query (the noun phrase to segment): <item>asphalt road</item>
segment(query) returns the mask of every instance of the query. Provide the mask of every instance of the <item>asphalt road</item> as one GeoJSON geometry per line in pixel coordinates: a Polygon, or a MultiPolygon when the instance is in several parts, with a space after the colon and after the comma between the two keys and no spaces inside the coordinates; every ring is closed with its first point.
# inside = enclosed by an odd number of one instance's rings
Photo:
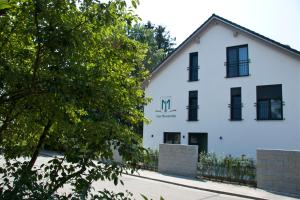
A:
{"type": "Polygon", "coordinates": [[[142,194],[146,196],[150,199],[159,200],[161,196],[166,200],[236,200],[240,199],[241,200],[245,198],[242,198],[215,193],[193,189],[175,185],[160,182],[131,176],[127,175],[123,175],[121,179],[124,183],[124,185],[119,184],[116,186],[111,182],[107,181],[101,182],[97,182],[93,185],[96,190],[106,189],[110,191],[119,192],[124,192],[127,190],[133,193],[135,198],[139,200],[139,199],[143,199],[141,195],[142,194]]]}
{"type": "MultiPolygon", "coordinates": [[[[100,191],[104,189],[115,192],[115,193],[128,191],[132,193],[134,198],[138,200],[143,200],[141,194],[145,195],[149,200],[160,200],[160,197],[162,197],[166,200],[232,200],[245,199],[239,197],[226,195],[194,189],[189,188],[161,182],[137,177],[124,174],[120,179],[124,182],[124,185],[119,183],[116,187],[113,182],[107,181],[98,181],[93,184],[95,191],[100,191]]],[[[51,157],[39,156],[35,165],[39,165],[48,161],[51,157]]],[[[70,188],[67,185],[63,188],[59,189],[59,192],[70,192],[70,188]]],[[[0,155],[0,164],[2,165],[4,161],[3,157],[0,155]]]]}

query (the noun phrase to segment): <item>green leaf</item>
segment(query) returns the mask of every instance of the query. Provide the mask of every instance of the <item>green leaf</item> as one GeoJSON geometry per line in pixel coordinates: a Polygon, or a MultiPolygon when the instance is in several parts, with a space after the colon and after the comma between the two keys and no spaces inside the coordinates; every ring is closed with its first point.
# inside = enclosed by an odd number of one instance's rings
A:
{"type": "Polygon", "coordinates": [[[8,9],[11,8],[10,4],[5,0],[0,0],[0,10],[8,9]]]}
{"type": "Polygon", "coordinates": [[[141,194],[140,194],[144,200],[149,200],[145,195],[141,194]]]}
{"type": "MultiPolygon", "coordinates": [[[[15,162],[8,168],[3,168],[7,180],[17,180],[11,187],[3,187],[5,191],[1,192],[0,199],[4,198],[2,194],[14,194],[10,199],[21,199],[25,196],[29,199],[77,199],[91,195],[91,186],[94,181],[100,180],[111,180],[118,184],[118,176],[127,171],[135,171],[143,155],[142,141],[137,133],[145,120],[142,108],[148,101],[141,86],[148,75],[148,71],[144,68],[143,63],[147,49],[145,45],[128,36],[132,27],[131,22],[137,22],[138,18],[127,5],[125,0],[115,0],[107,2],[87,0],[79,1],[69,0],[65,1],[57,0],[48,1],[30,0],[10,0],[10,12],[0,17],[0,43],[1,47],[0,60],[0,96],[1,146],[3,150],[3,156],[9,160],[26,156],[29,160],[25,162],[15,162]],[[37,154],[42,148],[50,150],[60,151],[65,154],[48,163],[48,158],[37,159],[37,154]],[[113,158],[112,145],[116,147],[124,161],[124,165],[98,163],[93,160],[108,161],[113,158]],[[70,194],[62,195],[56,191],[66,185],[70,185],[70,194]],[[34,169],[29,161],[45,162],[43,166],[36,162],[34,169]]],[[[2,8],[7,8],[8,2],[0,0],[2,8]]],[[[110,194],[103,192],[100,197],[110,194]]]]}

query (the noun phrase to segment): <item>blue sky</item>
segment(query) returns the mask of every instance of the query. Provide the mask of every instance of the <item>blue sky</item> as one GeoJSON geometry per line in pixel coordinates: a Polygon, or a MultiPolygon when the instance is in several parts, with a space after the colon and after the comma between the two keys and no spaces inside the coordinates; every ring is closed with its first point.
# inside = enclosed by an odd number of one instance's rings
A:
{"type": "Polygon", "coordinates": [[[171,36],[176,37],[176,43],[178,45],[203,23],[214,13],[236,23],[252,30],[277,41],[281,43],[289,45],[293,48],[300,50],[300,0],[186,0],[182,1],[176,0],[140,0],[140,4],[136,12],[142,19],[145,22],[149,20],[154,23],[166,26],[170,32],[171,36]]]}

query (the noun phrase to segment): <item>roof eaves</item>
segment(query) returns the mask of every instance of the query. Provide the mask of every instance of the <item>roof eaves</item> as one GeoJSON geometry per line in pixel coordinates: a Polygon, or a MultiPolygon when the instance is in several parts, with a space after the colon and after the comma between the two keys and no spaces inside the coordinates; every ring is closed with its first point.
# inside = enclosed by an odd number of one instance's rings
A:
{"type": "Polygon", "coordinates": [[[177,52],[181,49],[192,39],[197,35],[197,33],[201,31],[208,23],[214,19],[218,19],[224,23],[234,27],[238,29],[256,37],[274,45],[293,54],[297,56],[300,56],[300,51],[299,51],[288,46],[271,39],[256,32],[242,26],[226,19],[215,14],[211,14],[213,15],[210,17],[198,28],[185,40],[171,53],[158,65],[152,70],[151,70],[149,79],[145,81],[149,81],[153,75],[161,69],[161,67],[165,65],[171,58],[175,56],[177,52]]]}
{"type": "Polygon", "coordinates": [[[237,28],[252,35],[261,39],[269,43],[273,43],[272,44],[290,52],[297,55],[298,56],[300,56],[300,51],[299,51],[281,43],[267,37],[249,29],[242,26],[226,19],[214,14],[212,15],[215,17],[226,24],[228,24],[237,28]]]}
{"type": "Polygon", "coordinates": [[[209,22],[216,16],[214,14],[210,17],[198,28],[186,39],[171,53],[158,65],[150,72],[152,76],[152,74],[153,74],[161,68],[161,66],[162,66],[172,57],[181,49],[201,30],[209,22]]]}

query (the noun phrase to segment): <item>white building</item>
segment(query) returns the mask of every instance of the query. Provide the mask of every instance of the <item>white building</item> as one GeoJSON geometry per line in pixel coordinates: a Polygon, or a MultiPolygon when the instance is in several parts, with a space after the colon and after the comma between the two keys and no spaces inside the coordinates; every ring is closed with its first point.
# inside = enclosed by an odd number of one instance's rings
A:
{"type": "Polygon", "coordinates": [[[143,109],[146,117],[152,122],[144,125],[143,141],[145,148],[157,149],[160,143],[198,144],[200,150],[238,156],[244,154],[254,158],[257,148],[285,149],[292,150],[300,149],[300,52],[216,15],[212,15],[208,20],[193,33],[169,56],[152,72],[151,77],[145,84],[145,92],[147,96],[152,98],[152,102],[143,109]]]}

